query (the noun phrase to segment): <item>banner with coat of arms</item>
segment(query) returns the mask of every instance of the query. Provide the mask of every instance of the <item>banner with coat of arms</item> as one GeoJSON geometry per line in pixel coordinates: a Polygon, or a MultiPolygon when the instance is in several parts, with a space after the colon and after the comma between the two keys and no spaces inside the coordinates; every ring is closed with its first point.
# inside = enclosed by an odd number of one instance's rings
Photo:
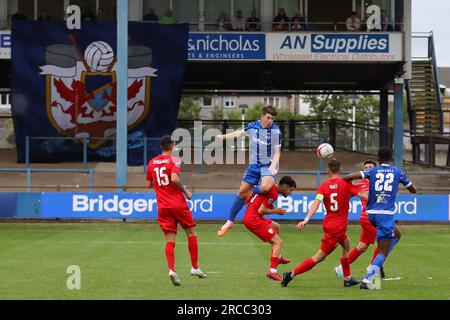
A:
{"type": "MultiPolygon", "coordinates": [[[[13,37],[12,50],[12,107],[19,162],[25,162],[25,138],[30,137],[30,160],[38,162],[69,161],[81,161],[84,140],[88,143],[88,160],[103,161],[114,161],[115,157],[117,60],[116,55],[116,24],[112,22],[83,22],[80,30],[68,30],[64,22],[40,22],[14,21],[12,28],[13,37]],[[42,139],[42,137],[66,137],[69,139],[42,139]]],[[[129,22],[128,62],[128,126],[129,132],[128,161],[129,165],[139,165],[143,163],[144,137],[153,138],[148,140],[148,158],[159,152],[159,144],[156,138],[169,134],[175,129],[187,58],[188,25],[184,24],[163,25],[129,22]]]]}

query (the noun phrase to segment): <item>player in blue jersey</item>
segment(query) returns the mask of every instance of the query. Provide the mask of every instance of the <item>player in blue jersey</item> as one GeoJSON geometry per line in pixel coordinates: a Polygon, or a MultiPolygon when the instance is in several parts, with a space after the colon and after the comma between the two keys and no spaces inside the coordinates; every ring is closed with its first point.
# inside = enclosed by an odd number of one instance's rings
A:
{"type": "Polygon", "coordinates": [[[372,282],[373,279],[382,267],[387,257],[399,240],[399,232],[395,225],[395,202],[399,184],[403,184],[411,193],[416,193],[415,187],[402,170],[392,165],[392,150],[386,147],[381,147],[378,152],[378,158],[379,166],[357,173],[353,173],[343,178],[347,181],[367,178],[370,180],[369,195],[367,206],[367,211],[371,224],[375,226],[377,231],[377,237],[378,253],[373,261],[360,285],[360,289],[374,289],[372,282]]]}
{"type": "Polygon", "coordinates": [[[231,207],[228,220],[217,232],[218,236],[224,236],[232,227],[235,218],[237,214],[243,206],[246,198],[252,194],[264,194],[270,191],[275,182],[276,176],[278,171],[281,152],[281,145],[282,137],[280,129],[274,122],[277,112],[273,106],[265,106],[262,110],[260,120],[247,124],[243,130],[239,130],[232,133],[216,136],[220,140],[232,139],[241,137],[245,135],[249,136],[250,156],[250,163],[243,177],[240,188],[231,207]]]}

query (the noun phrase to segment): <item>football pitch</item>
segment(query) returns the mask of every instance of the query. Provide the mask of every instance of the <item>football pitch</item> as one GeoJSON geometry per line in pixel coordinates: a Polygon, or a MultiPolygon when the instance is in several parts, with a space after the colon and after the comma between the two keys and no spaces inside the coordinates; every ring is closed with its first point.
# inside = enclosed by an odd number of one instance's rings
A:
{"type": "MultiPolygon", "coordinates": [[[[215,234],[220,223],[198,225],[199,249],[199,265],[209,278],[200,279],[189,276],[190,264],[185,233],[179,230],[175,252],[176,270],[183,284],[179,287],[174,287],[168,278],[164,253],[164,237],[156,223],[128,223],[93,222],[89,223],[0,223],[0,299],[212,299],[216,300],[241,299],[450,299],[450,225],[400,225],[402,239],[385,264],[386,280],[382,280],[382,290],[364,291],[358,287],[344,288],[342,280],[337,278],[332,269],[339,263],[340,248],[309,272],[295,278],[287,288],[281,288],[280,283],[265,278],[269,262],[269,245],[263,243],[239,223],[223,238],[218,238],[215,234]],[[67,268],[72,265],[80,266],[81,289],[69,290],[66,284],[68,277],[67,268]]],[[[284,241],[283,255],[293,261],[289,264],[279,266],[280,273],[290,269],[315,253],[319,247],[322,234],[321,225],[308,225],[303,232],[296,231],[294,224],[282,224],[281,235],[284,241]]],[[[372,247],[352,265],[352,275],[360,280],[374,252],[372,247]]],[[[348,234],[353,246],[359,240],[360,225],[349,225],[348,234]]]]}

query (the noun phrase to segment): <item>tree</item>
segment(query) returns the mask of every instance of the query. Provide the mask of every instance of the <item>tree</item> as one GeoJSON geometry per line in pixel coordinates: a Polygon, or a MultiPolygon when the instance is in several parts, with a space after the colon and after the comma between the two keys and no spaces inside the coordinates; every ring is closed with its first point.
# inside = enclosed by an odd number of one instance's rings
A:
{"type": "Polygon", "coordinates": [[[216,106],[214,106],[211,112],[212,118],[214,120],[223,120],[224,118],[224,113],[223,108],[216,106]]]}
{"type": "Polygon", "coordinates": [[[183,95],[181,99],[180,104],[178,115],[178,119],[183,120],[196,120],[200,118],[200,112],[202,108],[198,102],[199,101],[201,97],[193,95],[183,95]]]}

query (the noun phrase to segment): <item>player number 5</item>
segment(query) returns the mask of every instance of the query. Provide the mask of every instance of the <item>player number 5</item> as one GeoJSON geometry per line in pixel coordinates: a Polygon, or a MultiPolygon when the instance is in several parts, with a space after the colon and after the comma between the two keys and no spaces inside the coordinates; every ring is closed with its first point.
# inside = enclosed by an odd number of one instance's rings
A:
{"type": "Polygon", "coordinates": [[[155,174],[156,172],[157,182],[159,186],[165,186],[169,184],[169,182],[168,175],[165,173],[166,167],[162,167],[160,168],[154,168],[155,174]]]}
{"type": "Polygon", "coordinates": [[[338,203],[335,198],[337,195],[337,193],[332,193],[330,196],[330,200],[331,204],[330,209],[332,211],[337,211],[338,209],[338,203]]]}

